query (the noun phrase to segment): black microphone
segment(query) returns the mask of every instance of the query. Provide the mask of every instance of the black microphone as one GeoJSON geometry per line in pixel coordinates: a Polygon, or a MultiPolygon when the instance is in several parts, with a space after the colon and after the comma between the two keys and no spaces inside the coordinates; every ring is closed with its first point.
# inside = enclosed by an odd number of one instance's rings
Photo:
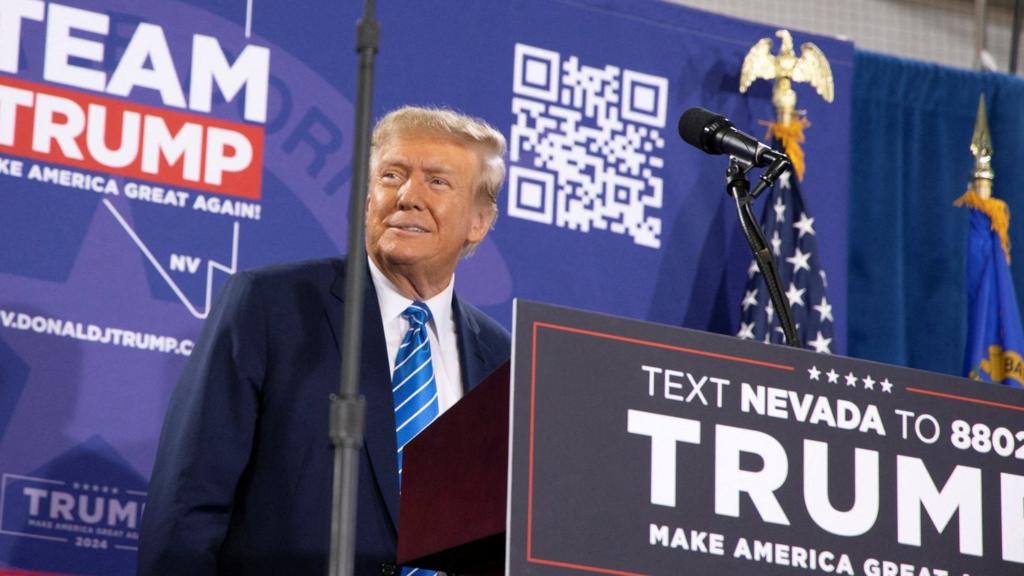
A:
{"type": "Polygon", "coordinates": [[[743,162],[760,168],[785,159],[788,164],[788,156],[761,143],[751,136],[735,128],[731,122],[723,116],[699,107],[693,107],[683,113],[678,122],[678,133],[684,141],[709,154],[728,154],[743,162]]]}

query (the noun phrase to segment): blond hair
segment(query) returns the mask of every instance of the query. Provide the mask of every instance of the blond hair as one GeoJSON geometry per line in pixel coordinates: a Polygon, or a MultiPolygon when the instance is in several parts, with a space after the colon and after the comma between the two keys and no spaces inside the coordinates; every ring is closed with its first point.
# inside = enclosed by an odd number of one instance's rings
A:
{"type": "Polygon", "coordinates": [[[464,115],[448,109],[406,106],[390,112],[377,122],[372,135],[372,160],[376,161],[376,155],[383,146],[398,135],[418,132],[450,137],[467,144],[478,146],[483,154],[483,165],[476,191],[478,197],[487,199],[495,217],[497,213],[497,198],[506,173],[504,158],[506,147],[506,140],[502,134],[482,119],[464,115]]]}

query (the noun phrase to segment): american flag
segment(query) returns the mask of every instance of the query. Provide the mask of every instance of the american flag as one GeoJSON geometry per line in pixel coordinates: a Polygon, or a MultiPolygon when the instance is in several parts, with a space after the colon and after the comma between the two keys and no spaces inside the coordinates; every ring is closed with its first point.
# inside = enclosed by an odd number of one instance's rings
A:
{"type": "MultiPolygon", "coordinates": [[[[789,171],[781,176],[768,195],[761,220],[761,226],[773,252],[783,289],[787,296],[799,337],[804,346],[819,352],[831,353],[833,345],[833,320],[832,307],[826,296],[827,279],[818,259],[814,218],[807,213],[798,185],[789,171]]],[[[769,343],[784,343],[784,336],[776,310],[771,302],[764,278],[752,259],[748,274],[748,281],[741,307],[741,319],[737,336],[746,339],[756,339],[769,343]]]]}

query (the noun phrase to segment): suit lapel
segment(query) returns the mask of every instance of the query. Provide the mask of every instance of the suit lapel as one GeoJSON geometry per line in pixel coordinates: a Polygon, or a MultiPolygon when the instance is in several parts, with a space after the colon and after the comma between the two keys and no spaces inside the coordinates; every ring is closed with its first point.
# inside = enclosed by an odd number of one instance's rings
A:
{"type": "Polygon", "coordinates": [[[464,391],[467,393],[471,390],[489,374],[486,360],[489,356],[489,351],[479,335],[480,328],[474,319],[467,313],[457,296],[453,296],[453,306],[458,334],[459,354],[464,391]]]}
{"type": "MultiPolygon", "coordinates": [[[[386,342],[381,323],[381,316],[375,289],[367,272],[363,311],[360,377],[360,391],[366,402],[364,445],[372,468],[367,473],[372,473],[395,527],[398,525],[398,480],[394,416],[386,342]]],[[[332,321],[332,327],[336,341],[341,333],[344,300],[345,282],[344,267],[336,277],[330,291],[337,301],[338,310],[328,314],[332,321]]],[[[336,342],[335,351],[339,350],[336,342]]]]}

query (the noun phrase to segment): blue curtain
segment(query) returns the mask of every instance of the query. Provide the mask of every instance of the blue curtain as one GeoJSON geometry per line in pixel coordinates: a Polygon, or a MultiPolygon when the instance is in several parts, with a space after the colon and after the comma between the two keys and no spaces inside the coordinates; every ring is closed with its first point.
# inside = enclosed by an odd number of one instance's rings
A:
{"type": "Polygon", "coordinates": [[[849,295],[849,352],[852,356],[952,374],[961,374],[966,334],[965,274],[969,210],[951,205],[964,192],[973,172],[973,157],[969,150],[980,94],[985,94],[994,149],[995,196],[1007,202],[1011,211],[1012,268],[1018,299],[1024,294],[1024,80],[1006,75],[965,71],[858,51],[854,73],[851,145],[849,295]]]}

